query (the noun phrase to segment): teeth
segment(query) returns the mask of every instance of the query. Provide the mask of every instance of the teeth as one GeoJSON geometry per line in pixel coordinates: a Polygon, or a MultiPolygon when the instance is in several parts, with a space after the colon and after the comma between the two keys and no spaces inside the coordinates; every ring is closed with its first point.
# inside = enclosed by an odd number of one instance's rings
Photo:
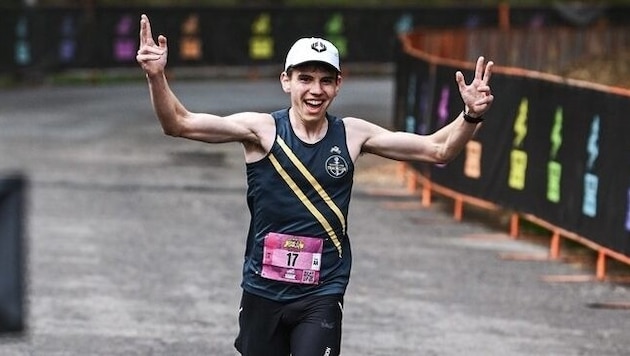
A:
{"type": "Polygon", "coordinates": [[[317,105],[321,105],[323,101],[317,100],[306,100],[307,104],[317,106],[317,105]]]}

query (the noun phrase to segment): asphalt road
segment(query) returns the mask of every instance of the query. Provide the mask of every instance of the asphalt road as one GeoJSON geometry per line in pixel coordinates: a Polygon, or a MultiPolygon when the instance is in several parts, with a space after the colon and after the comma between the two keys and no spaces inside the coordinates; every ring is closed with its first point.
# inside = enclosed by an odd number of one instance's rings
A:
{"type": "MultiPolygon", "coordinates": [[[[237,329],[240,271],[248,219],[242,151],[238,144],[208,145],[164,136],[153,115],[144,83],[118,85],[26,88],[0,91],[0,172],[21,171],[29,178],[27,233],[28,241],[28,330],[24,335],[0,337],[0,355],[220,355],[236,355],[232,345],[237,329]]],[[[547,275],[578,275],[594,272],[582,266],[554,261],[516,261],[499,258],[504,253],[545,254],[545,246],[508,238],[505,231],[481,218],[469,218],[458,224],[439,203],[429,209],[420,207],[418,195],[406,191],[392,162],[368,156],[360,159],[349,220],[354,256],[353,274],[346,299],[342,355],[583,355],[618,356],[630,354],[630,316],[626,310],[590,308],[589,303],[630,301],[630,289],[608,282],[548,283],[540,278],[547,275]]],[[[289,103],[276,80],[215,80],[173,83],[173,88],[189,109],[223,114],[247,110],[269,112],[289,103]]],[[[331,112],[361,117],[390,127],[394,85],[389,77],[365,78],[350,76],[331,112]]]]}

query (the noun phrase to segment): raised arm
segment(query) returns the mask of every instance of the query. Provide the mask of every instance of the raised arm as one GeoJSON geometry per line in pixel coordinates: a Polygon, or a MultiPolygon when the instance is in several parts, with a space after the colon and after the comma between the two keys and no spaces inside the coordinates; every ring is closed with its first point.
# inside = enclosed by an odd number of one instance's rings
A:
{"type": "Polygon", "coordinates": [[[261,130],[273,123],[271,117],[267,114],[245,112],[224,117],[208,114],[190,112],[178,99],[169,86],[165,73],[168,53],[167,38],[162,35],[158,36],[156,44],[153,38],[150,22],[147,16],[143,14],[140,20],[140,43],[136,59],[146,74],[152,103],[155,112],[166,135],[182,137],[212,143],[229,142],[236,141],[245,143],[247,147],[264,152],[261,141],[261,130]]]}
{"type": "Polygon", "coordinates": [[[470,123],[482,117],[490,107],[494,99],[490,89],[489,82],[492,72],[493,62],[485,62],[484,57],[478,57],[474,77],[470,84],[466,84],[462,73],[458,71],[455,76],[463,103],[463,111],[449,124],[429,136],[403,132],[394,132],[360,119],[350,118],[344,119],[352,135],[349,134],[351,150],[357,155],[361,152],[371,153],[385,157],[405,161],[423,161],[437,163],[445,163],[456,157],[473,136],[480,123],[470,123]],[[468,114],[468,121],[464,119],[464,113],[468,114]]]}

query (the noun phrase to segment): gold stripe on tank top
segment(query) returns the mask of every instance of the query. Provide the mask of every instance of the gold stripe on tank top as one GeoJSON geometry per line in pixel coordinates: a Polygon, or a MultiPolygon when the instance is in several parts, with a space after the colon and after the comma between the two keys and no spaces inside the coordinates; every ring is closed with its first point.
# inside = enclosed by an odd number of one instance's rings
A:
{"type": "Polygon", "coordinates": [[[313,187],[324,201],[335,214],[338,218],[342,226],[342,231],[346,234],[346,222],[344,216],[339,208],[330,197],[324,189],[310,172],[303,164],[299,159],[292,151],[279,135],[277,137],[277,141],[282,149],[292,162],[298,169],[313,187]]]}
{"type": "Polygon", "coordinates": [[[284,169],[274,155],[270,153],[269,158],[276,170],[298,198],[318,221],[323,227],[337,249],[340,259],[342,256],[342,247],[338,238],[334,230],[326,219],[316,207],[312,203],[284,169]]]}

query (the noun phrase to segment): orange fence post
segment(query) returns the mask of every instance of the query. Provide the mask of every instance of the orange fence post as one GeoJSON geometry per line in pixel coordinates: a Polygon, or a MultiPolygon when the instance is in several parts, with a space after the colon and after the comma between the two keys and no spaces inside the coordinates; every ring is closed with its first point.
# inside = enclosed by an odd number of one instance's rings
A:
{"type": "Polygon", "coordinates": [[[422,206],[425,207],[429,207],[431,204],[431,182],[427,179],[428,180],[424,180],[422,192],[422,206]]]}
{"type": "Polygon", "coordinates": [[[500,29],[504,30],[508,30],[510,27],[510,8],[509,3],[508,1],[504,1],[498,5],[499,19],[499,25],[500,29]]]}
{"type": "Polygon", "coordinates": [[[517,213],[512,213],[511,217],[510,218],[510,231],[509,235],[514,238],[518,238],[519,232],[519,217],[517,213]]]}
{"type": "Polygon", "coordinates": [[[601,281],[605,279],[606,275],[606,255],[603,250],[599,250],[598,253],[597,263],[596,268],[596,279],[601,281]]]}
{"type": "Polygon", "coordinates": [[[560,242],[561,238],[560,233],[556,230],[554,230],[551,241],[550,246],[550,250],[549,255],[551,259],[558,259],[560,254],[560,242]]]}
{"type": "Polygon", "coordinates": [[[454,212],[454,219],[457,221],[461,221],[463,216],[463,201],[462,196],[458,195],[455,197],[454,212]]]}

